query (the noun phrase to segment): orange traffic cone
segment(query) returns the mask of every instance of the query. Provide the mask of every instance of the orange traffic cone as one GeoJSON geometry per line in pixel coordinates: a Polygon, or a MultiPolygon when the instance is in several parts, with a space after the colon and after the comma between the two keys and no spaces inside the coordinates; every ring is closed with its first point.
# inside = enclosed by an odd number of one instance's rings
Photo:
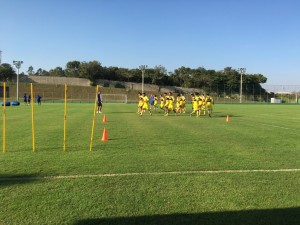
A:
{"type": "Polygon", "coordinates": [[[108,141],[108,137],[107,132],[105,126],[103,132],[103,133],[101,141],[108,141]]]}
{"type": "Polygon", "coordinates": [[[104,115],[103,118],[103,123],[107,122],[106,115],[104,115]]]}
{"type": "Polygon", "coordinates": [[[230,120],[229,115],[227,115],[226,120],[227,124],[230,120]]]}

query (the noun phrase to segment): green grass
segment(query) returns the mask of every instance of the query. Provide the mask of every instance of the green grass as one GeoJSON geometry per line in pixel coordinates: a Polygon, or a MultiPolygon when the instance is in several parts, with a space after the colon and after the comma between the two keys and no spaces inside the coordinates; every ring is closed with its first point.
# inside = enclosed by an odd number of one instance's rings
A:
{"type": "Polygon", "coordinates": [[[89,151],[94,104],[68,104],[67,125],[67,151],[63,152],[63,126],[64,104],[54,104],[35,105],[35,137],[36,151],[32,153],[31,120],[31,107],[22,105],[18,107],[7,107],[7,152],[0,154],[0,224],[165,224],[247,224],[300,224],[300,171],[213,173],[186,173],[191,171],[264,170],[300,169],[300,144],[299,139],[300,119],[298,105],[267,105],[219,104],[215,105],[213,117],[190,118],[189,114],[165,117],[162,112],[155,112],[153,117],[146,113],[143,117],[136,115],[136,104],[105,104],[103,110],[107,118],[107,123],[102,122],[103,115],[96,114],[95,131],[93,142],[93,152],[89,151]],[[109,140],[105,142],[100,141],[104,127],[107,129],[109,140]],[[226,115],[230,115],[230,122],[226,123],[226,115]],[[117,176],[98,176],[102,174],[113,174],[117,176]],[[85,177],[81,175],[99,175],[92,177],[85,177]],[[53,176],[67,176],[59,178],[50,178],[53,176]]]}

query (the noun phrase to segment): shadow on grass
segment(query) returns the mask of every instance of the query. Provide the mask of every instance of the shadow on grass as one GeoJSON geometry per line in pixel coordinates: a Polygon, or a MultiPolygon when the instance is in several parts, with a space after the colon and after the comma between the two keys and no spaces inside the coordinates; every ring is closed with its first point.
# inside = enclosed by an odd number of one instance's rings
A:
{"type": "Polygon", "coordinates": [[[108,113],[109,114],[124,114],[128,113],[129,114],[133,114],[137,112],[131,111],[113,111],[108,113]]]}
{"type": "Polygon", "coordinates": [[[239,115],[228,114],[226,114],[219,112],[215,112],[211,115],[213,115],[213,117],[226,118],[227,116],[227,115],[231,118],[232,117],[243,117],[239,115]]]}
{"type": "MultiPolygon", "coordinates": [[[[208,114],[204,115],[203,116],[202,112],[199,118],[209,118],[209,119],[214,118],[226,118],[227,116],[227,115],[231,118],[238,118],[243,116],[230,114],[225,114],[221,112],[213,112],[211,117],[209,117],[209,115],[208,114]]],[[[192,114],[192,116],[191,116],[189,111],[189,113],[184,113],[176,115],[177,114],[170,112],[172,113],[169,113],[168,117],[179,117],[177,118],[182,117],[196,117],[196,113],[192,114]]],[[[152,114],[155,116],[163,116],[163,114],[152,114]]]]}
{"type": "Polygon", "coordinates": [[[35,182],[40,180],[38,176],[38,174],[22,174],[14,175],[4,174],[6,175],[0,174],[0,187],[3,186],[17,185],[29,183],[35,182]]]}
{"type": "Polygon", "coordinates": [[[297,208],[272,209],[260,210],[230,211],[224,212],[198,213],[200,214],[181,214],[159,215],[148,216],[126,217],[112,218],[94,219],[80,220],[73,225],[94,225],[98,224],[103,225],[130,225],[143,225],[211,225],[293,225],[300,224],[300,207],[297,208]]]}

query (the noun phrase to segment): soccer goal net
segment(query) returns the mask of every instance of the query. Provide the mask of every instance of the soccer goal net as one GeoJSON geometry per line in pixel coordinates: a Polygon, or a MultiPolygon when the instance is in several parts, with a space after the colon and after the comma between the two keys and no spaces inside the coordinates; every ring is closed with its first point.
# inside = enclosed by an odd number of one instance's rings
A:
{"type": "Polygon", "coordinates": [[[107,103],[127,103],[127,95],[125,94],[101,94],[102,100],[102,102],[107,103]]]}

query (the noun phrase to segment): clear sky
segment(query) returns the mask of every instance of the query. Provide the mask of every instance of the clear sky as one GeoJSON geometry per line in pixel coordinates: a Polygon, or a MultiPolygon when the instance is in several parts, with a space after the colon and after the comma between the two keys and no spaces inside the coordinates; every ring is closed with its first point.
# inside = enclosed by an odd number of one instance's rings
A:
{"type": "Polygon", "coordinates": [[[10,63],[14,60],[24,60],[21,71],[27,72],[29,66],[33,66],[35,71],[39,68],[48,70],[60,66],[64,68],[67,62],[72,60],[85,61],[97,60],[104,66],[126,67],[131,69],[143,64],[153,67],[157,65],[164,65],[169,72],[182,66],[194,68],[201,67],[208,69],[220,70],[229,66],[234,68],[245,67],[247,73],[260,73],[268,78],[267,84],[281,85],[300,84],[300,0],[0,0],[0,49],[2,53],[2,63],[10,63]]]}

